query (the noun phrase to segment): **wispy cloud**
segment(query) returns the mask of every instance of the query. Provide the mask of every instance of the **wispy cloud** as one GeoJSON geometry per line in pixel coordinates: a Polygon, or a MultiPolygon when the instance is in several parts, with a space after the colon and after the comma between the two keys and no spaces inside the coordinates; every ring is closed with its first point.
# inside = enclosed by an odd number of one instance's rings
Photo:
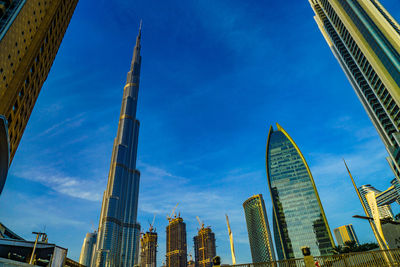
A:
{"type": "MultiPolygon", "coordinates": [[[[157,229],[163,229],[167,224],[166,215],[170,214],[175,205],[179,203],[176,213],[180,212],[187,225],[188,247],[189,252],[191,245],[191,238],[197,233],[198,223],[195,216],[199,216],[206,225],[210,224],[218,239],[219,255],[224,255],[224,262],[230,261],[230,256],[224,252],[229,251],[229,240],[225,218],[225,214],[229,215],[232,231],[234,232],[235,244],[244,251],[248,249],[248,239],[242,207],[243,201],[249,196],[247,190],[237,186],[238,183],[254,183],[261,173],[252,171],[246,172],[246,170],[240,169],[229,170],[221,174],[215,184],[223,184],[222,189],[220,185],[214,186],[204,184],[192,183],[187,182],[188,178],[178,176],[173,174],[173,170],[158,168],[141,162],[140,166],[147,166],[141,170],[141,189],[139,201],[139,219],[142,223],[142,227],[146,227],[146,222],[151,220],[152,214],[157,214],[156,225],[157,229]]],[[[159,234],[159,251],[160,255],[164,255],[165,251],[165,235],[159,234]]]]}
{"type": "Polygon", "coordinates": [[[327,126],[335,130],[344,131],[353,136],[356,137],[358,141],[360,141],[368,139],[375,137],[379,136],[378,135],[376,131],[372,125],[368,127],[364,125],[360,121],[355,119],[351,116],[349,115],[345,115],[330,121],[329,122],[327,126]]]}
{"type": "Polygon", "coordinates": [[[85,113],[81,113],[71,118],[68,118],[60,122],[55,124],[41,133],[36,137],[39,137],[50,134],[52,136],[56,135],[65,131],[67,131],[73,128],[79,127],[84,121],[85,119],[84,117],[85,113]]]}
{"type": "Polygon", "coordinates": [[[39,166],[33,167],[27,166],[24,168],[20,168],[16,171],[14,173],[15,176],[40,183],[45,186],[50,188],[55,191],[72,197],[77,198],[83,199],[91,201],[99,201],[103,198],[101,194],[105,188],[102,180],[93,180],[83,179],[76,177],[72,177],[64,174],[52,168],[39,166]]]}

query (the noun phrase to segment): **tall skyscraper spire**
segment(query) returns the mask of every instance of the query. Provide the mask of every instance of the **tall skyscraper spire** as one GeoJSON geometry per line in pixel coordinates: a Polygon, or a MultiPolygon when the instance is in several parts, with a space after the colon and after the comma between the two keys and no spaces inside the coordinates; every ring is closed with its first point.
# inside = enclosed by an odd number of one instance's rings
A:
{"type": "Polygon", "coordinates": [[[140,52],[141,26],[140,26],[134,49],[131,67],[127,75],[127,80],[124,89],[120,115],[117,136],[114,141],[112,156],[107,187],[104,193],[99,225],[97,249],[96,254],[96,266],[125,267],[137,264],[134,259],[137,248],[137,240],[138,236],[137,231],[141,231],[136,221],[137,215],[138,200],[140,173],[136,168],[139,127],[139,122],[136,118],[137,103],[140,75],[141,59],[140,52]]]}

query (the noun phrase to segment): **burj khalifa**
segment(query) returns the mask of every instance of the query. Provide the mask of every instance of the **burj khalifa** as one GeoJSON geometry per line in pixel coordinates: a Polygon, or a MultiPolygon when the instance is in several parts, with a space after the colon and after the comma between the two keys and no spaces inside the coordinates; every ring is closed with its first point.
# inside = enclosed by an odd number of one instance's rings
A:
{"type": "Polygon", "coordinates": [[[136,247],[140,229],[138,229],[136,220],[137,216],[140,173],[136,168],[139,127],[139,122],[136,117],[141,61],[140,51],[141,31],[141,26],[140,26],[133,54],[131,66],[127,76],[127,80],[124,89],[117,135],[114,141],[107,188],[104,192],[98,234],[98,238],[95,259],[95,267],[132,267],[138,262],[135,262],[135,253],[139,248],[136,247]]]}

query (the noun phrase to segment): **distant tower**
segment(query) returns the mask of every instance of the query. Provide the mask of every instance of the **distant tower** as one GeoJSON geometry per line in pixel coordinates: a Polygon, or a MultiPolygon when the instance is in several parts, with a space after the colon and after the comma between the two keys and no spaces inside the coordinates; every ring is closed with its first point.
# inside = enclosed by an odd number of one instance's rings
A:
{"type": "Polygon", "coordinates": [[[400,26],[387,10],[382,6],[378,0],[309,0],[315,15],[315,20],[321,32],[339,63],[380,136],[389,154],[388,161],[398,179],[400,172],[400,26]]]}
{"type": "Polygon", "coordinates": [[[350,224],[348,225],[341,226],[339,227],[334,229],[334,233],[337,243],[342,246],[345,245],[345,242],[352,241],[353,241],[358,245],[360,244],[356,235],[352,224],[350,224]]]}
{"type": "MultiPolygon", "coordinates": [[[[366,198],[366,194],[370,192],[374,192],[375,194],[379,194],[382,192],[369,184],[366,185],[363,185],[358,188],[358,190],[364,203],[370,217],[373,217],[370,206],[369,205],[366,198]]],[[[388,218],[392,219],[394,218],[392,210],[390,204],[386,205],[378,206],[379,215],[381,219],[388,218]]]]}
{"type": "Polygon", "coordinates": [[[138,145],[139,122],[136,118],[136,114],[138,95],[141,62],[140,49],[141,27],[140,27],[135,46],[130,69],[124,90],[117,135],[114,142],[107,187],[106,191],[104,192],[99,226],[97,247],[96,254],[96,267],[130,267],[137,264],[140,229],[140,225],[136,223],[138,202],[140,173],[136,168],[137,149],[138,145]]]}
{"type": "Polygon", "coordinates": [[[187,267],[187,250],[186,229],[186,225],[183,220],[179,215],[178,217],[174,216],[174,218],[169,218],[169,223],[166,229],[166,267],[187,267]]]}
{"type": "Polygon", "coordinates": [[[189,255],[190,258],[187,264],[187,267],[195,267],[195,262],[192,257],[192,255],[190,252],[189,255]]]}
{"type": "Polygon", "coordinates": [[[216,252],[215,235],[212,231],[210,227],[204,227],[204,224],[202,224],[198,232],[198,235],[193,238],[194,242],[195,260],[195,267],[212,267],[213,265],[212,259],[216,256],[216,252]]]}
{"type": "Polygon", "coordinates": [[[310,170],[300,150],[293,140],[281,126],[277,123],[277,131],[274,131],[271,125],[268,135],[266,157],[267,175],[268,183],[272,199],[274,236],[275,244],[279,260],[303,257],[300,247],[309,246],[313,256],[327,255],[331,254],[334,243],[324,211],[310,170]]]}
{"type": "Polygon", "coordinates": [[[157,233],[155,229],[153,229],[153,225],[150,225],[149,231],[144,234],[141,238],[141,244],[140,263],[140,267],[156,267],[157,253],[157,233]]]}
{"type": "MultiPolygon", "coordinates": [[[[78,1],[79,0],[49,0],[45,1],[39,0],[8,0],[0,2],[0,113],[8,122],[8,138],[6,138],[4,129],[0,126],[0,146],[5,142],[9,143],[9,165],[14,156],[42,86],[49,72],[78,1]]],[[[6,177],[2,163],[0,174],[0,194],[2,191],[6,177]]],[[[0,164],[7,158],[4,154],[0,151],[0,164]]],[[[4,125],[3,120],[0,116],[0,123],[4,125]]]]}
{"type": "Polygon", "coordinates": [[[79,260],[79,263],[87,267],[91,267],[93,257],[94,257],[96,246],[97,237],[97,233],[96,231],[93,233],[87,233],[83,243],[79,260]]]}
{"type": "Polygon", "coordinates": [[[249,241],[251,250],[252,259],[253,263],[257,263],[275,261],[275,255],[274,248],[270,231],[265,206],[265,204],[261,193],[252,197],[246,200],[243,204],[246,220],[248,232],[249,241]]]}
{"type": "Polygon", "coordinates": [[[136,245],[134,245],[135,249],[134,260],[134,264],[135,266],[139,265],[140,247],[140,241],[141,229],[141,225],[138,223],[136,223],[134,227],[134,242],[132,242],[136,245]]]}

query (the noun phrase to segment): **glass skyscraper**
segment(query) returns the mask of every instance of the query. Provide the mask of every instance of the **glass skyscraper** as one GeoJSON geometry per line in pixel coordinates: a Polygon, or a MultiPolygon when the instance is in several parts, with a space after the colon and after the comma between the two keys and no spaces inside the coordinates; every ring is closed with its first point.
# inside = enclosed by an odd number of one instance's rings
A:
{"type": "Polygon", "coordinates": [[[93,256],[94,256],[96,248],[97,232],[93,232],[95,233],[87,233],[83,243],[79,260],[79,263],[87,267],[91,267],[92,265],[93,256]]]}
{"type": "Polygon", "coordinates": [[[400,162],[400,54],[400,26],[377,0],[366,0],[362,1],[352,0],[309,0],[315,14],[315,19],[324,37],[341,66],[382,139],[390,156],[387,159],[397,178],[399,178],[400,162]]]}
{"type": "Polygon", "coordinates": [[[138,203],[140,173],[136,168],[139,128],[139,122],[136,118],[137,104],[139,87],[141,60],[140,50],[141,28],[137,37],[130,69],[124,89],[117,135],[114,142],[107,187],[104,193],[100,218],[98,236],[96,255],[96,267],[131,267],[138,264],[138,248],[140,232],[140,225],[136,222],[138,203]]]}
{"type": "Polygon", "coordinates": [[[270,231],[269,226],[265,205],[263,198],[261,194],[250,197],[243,204],[243,208],[244,208],[249,240],[252,258],[253,263],[257,263],[275,261],[275,255],[274,248],[270,231]]]}
{"type": "Polygon", "coordinates": [[[266,162],[268,183],[271,195],[273,207],[273,218],[274,236],[275,244],[279,260],[286,259],[303,257],[301,247],[306,246],[310,247],[312,255],[317,256],[330,254],[334,244],[327,220],[312,176],[309,168],[301,152],[293,140],[281,126],[277,124],[277,131],[273,130],[272,125],[270,128],[267,141],[266,162]]]}

